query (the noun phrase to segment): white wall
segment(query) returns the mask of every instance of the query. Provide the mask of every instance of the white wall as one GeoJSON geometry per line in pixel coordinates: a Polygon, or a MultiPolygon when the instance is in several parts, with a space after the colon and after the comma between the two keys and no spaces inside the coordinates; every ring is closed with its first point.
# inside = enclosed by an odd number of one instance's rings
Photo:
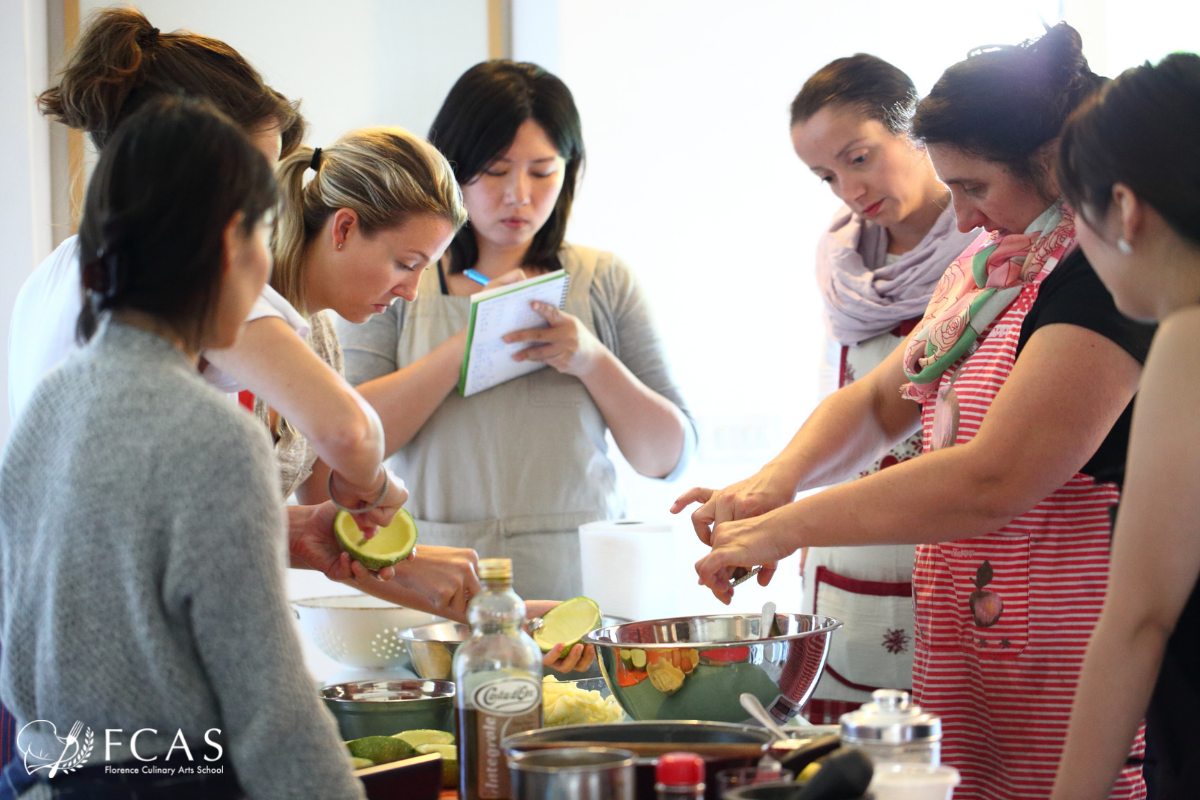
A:
{"type": "MultiPolygon", "coordinates": [[[[487,0],[341,0],[333,4],[316,0],[289,0],[285,3],[260,0],[139,0],[135,3],[161,31],[185,28],[226,41],[249,59],[271,85],[290,98],[303,98],[302,111],[312,124],[307,142],[322,147],[350,129],[372,125],[398,125],[424,136],[452,82],[468,67],[487,57],[487,0]]],[[[112,2],[82,0],[82,15],[112,2]]]]}
{"type": "MultiPolygon", "coordinates": [[[[5,337],[5,346],[0,349],[0,387],[6,398],[7,352],[7,334],[13,304],[24,279],[51,250],[50,211],[49,124],[37,113],[35,97],[45,87],[47,79],[47,18],[45,0],[5,0],[0,7],[0,180],[0,242],[4,242],[3,259],[0,263],[0,329],[5,337]]],[[[4,441],[9,429],[8,404],[5,399],[0,405],[0,442],[4,441]]]]}

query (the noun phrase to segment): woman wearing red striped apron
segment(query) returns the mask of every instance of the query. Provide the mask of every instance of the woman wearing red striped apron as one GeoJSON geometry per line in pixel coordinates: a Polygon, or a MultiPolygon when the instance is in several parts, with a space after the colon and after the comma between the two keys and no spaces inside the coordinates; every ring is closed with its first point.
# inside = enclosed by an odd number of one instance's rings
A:
{"type": "MultiPolygon", "coordinates": [[[[675,504],[703,501],[692,522],[713,551],[696,565],[701,581],[728,600],[728,575],[737,566],[770,565],[802,546],[916,543],[913,598],[917,631],[913,682],[920,703],[944,719],[943,760],[963,772],[957,800],[1041,798],[1050,792],[1086,642],[1101,608],[1106,580],[1111,512],[1119,498],[1131,402],[1153,329],[1124,320],[1075,243],[1074,215],[1060,200],[1047,160],[1066,115],[1100,83],[1082,58],[1078,33],[1062,24],[1035,43],[1013,48],[989,48],[950,69],[918,107],[913,123],[941,179],[950,188],[960,231],[982,226],[986,232],[949,266],[914,334],[875,371],[824,401],[782,454],[753,477],[718,492],[694,488],[675,504]],[[792,492],[829,483],[920,425],[926,454],[864,478],[791,503],[792,492]]],[[[1123,771],[1114,799],[1146,796],[1137,761],[1123,771]]]]}

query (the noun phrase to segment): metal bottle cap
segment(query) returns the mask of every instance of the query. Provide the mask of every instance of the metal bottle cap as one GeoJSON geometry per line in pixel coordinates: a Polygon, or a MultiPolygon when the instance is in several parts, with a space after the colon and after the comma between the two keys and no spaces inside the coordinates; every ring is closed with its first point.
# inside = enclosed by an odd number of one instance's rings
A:
{"type": "Polygon", "coordinates": [[[903,744],[941,741],[941,720],[936,715],[922,711],[920,707],[911,703],[908,692],[883,689],[872,692],[873,702],[865,704],[855,711],[842,715],[840,721],[842,742],[868,744],[903,744]]]}
{"type": "Polygon", "coordinates": [[[512,574],[512,560],[508,558],[491,558],[487,559],[480,559],[478,563],[478,574],[480,579],[487,580],[495,580],[506,581],[511,580],[512,574]]]}

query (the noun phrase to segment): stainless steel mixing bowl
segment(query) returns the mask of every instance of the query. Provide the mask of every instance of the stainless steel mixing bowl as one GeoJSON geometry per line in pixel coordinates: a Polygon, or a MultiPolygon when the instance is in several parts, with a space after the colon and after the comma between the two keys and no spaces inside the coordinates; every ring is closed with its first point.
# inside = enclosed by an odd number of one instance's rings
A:
{"type": "Polygon", "coordinates": [[[760,614],[727,614],[642,621],[604,627],[585,636],[583,641],[594,646],[604,675],[615,697],[633,720],[703,720],[744,723],[748,716],[738,700],[743,692],[753,693],[779,723],[787,722],[808,701],[825,666],[831,633],[843,624],[830,617],[799,614],[777,614],[770,636],[759,632],[760,614]]]}
{"type": "MultiPolygon", "coordinates": [[[[432,680],[453,680],[452,660],[457,647],[470,633],[469,625],[450,621],[423,625],[399,631],[398,636],[407,646],[413,669],[420,678],[432,680]]],[[[562,679],[581,679],[602,676],[598,665],[593,664],[592,668],[582,673],[558,676],[562,679]]],[[[602,616],[602,625],[611,626],[629,622],[625,617],[602,616]]]]}

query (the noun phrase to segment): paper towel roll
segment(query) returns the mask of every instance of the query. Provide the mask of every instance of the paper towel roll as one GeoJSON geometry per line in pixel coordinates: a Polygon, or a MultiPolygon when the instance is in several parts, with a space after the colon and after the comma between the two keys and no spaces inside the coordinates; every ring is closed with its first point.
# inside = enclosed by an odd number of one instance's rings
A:
{"type": "Polygon", "coordinates": [[[579,532],[584,594],[597,601],[604,613],[639,620],[674,616],[676,612],[674,577],[675,549],[673,524],[630,520],[612,520],[589,523],[580,527],[579,532]]]}

